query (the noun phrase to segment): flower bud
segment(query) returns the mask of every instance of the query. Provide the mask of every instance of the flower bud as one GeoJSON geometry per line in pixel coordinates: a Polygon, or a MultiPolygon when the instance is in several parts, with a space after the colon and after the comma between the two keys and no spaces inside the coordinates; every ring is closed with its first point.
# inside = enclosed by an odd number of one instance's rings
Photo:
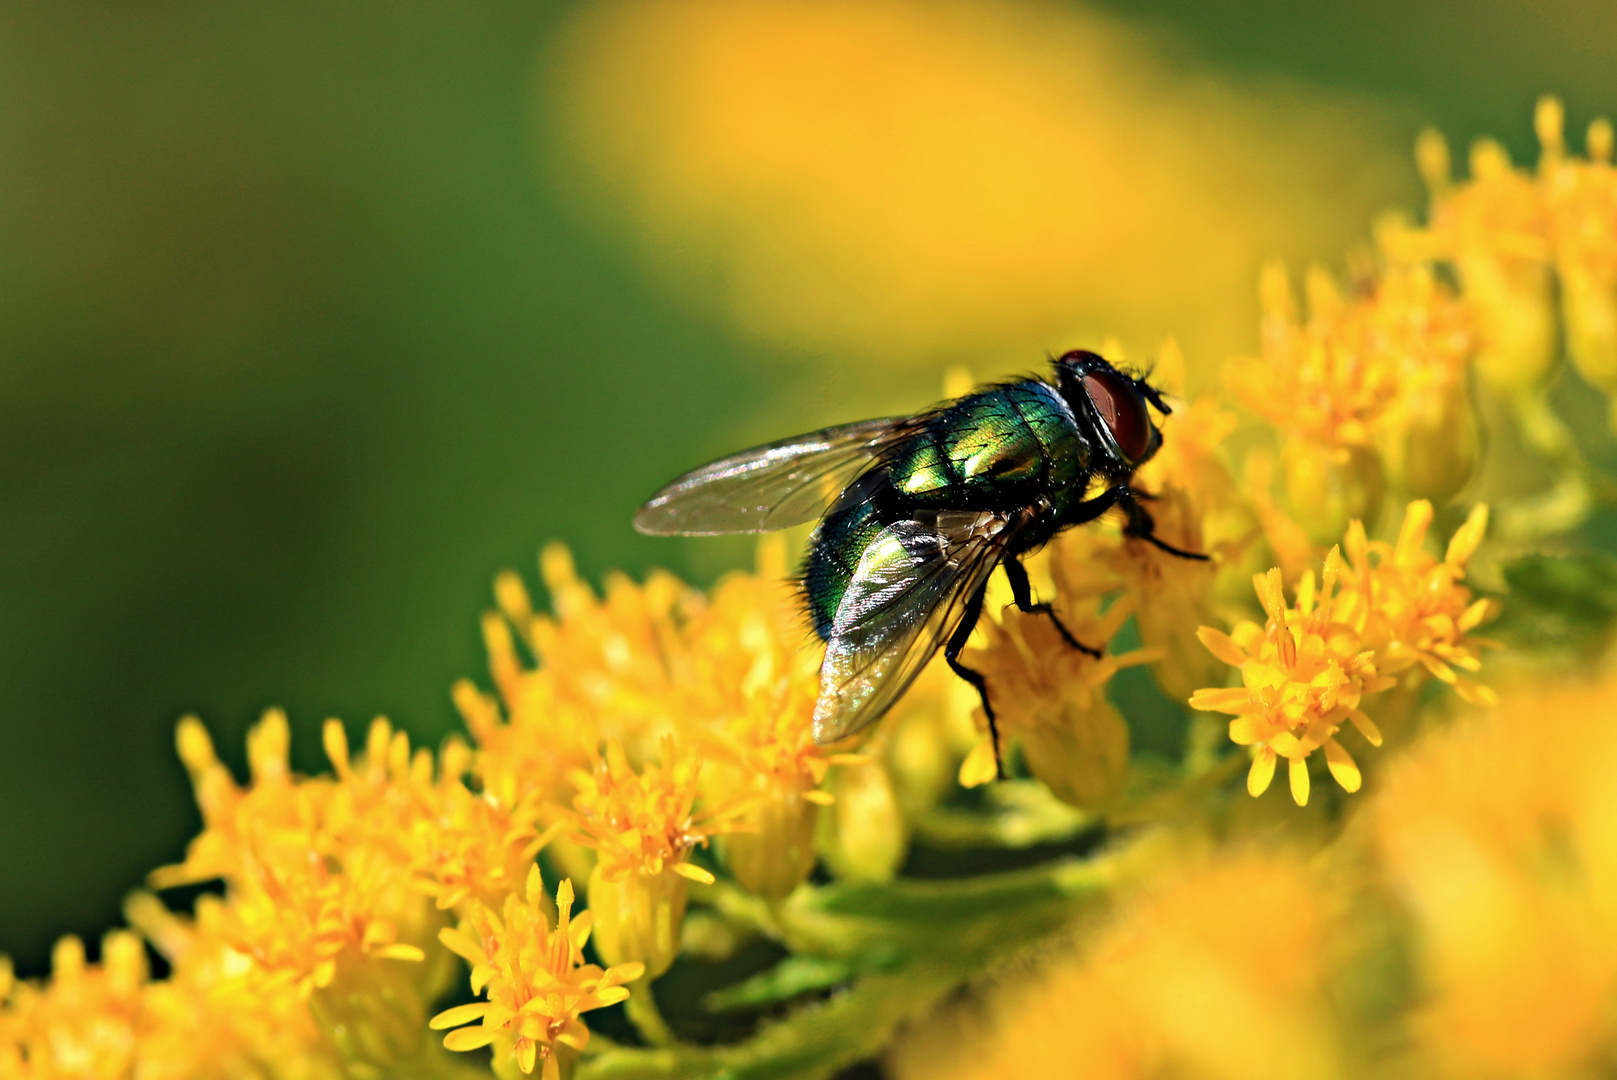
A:
{"type": "Polygon", "coordinates": [[[1360,446],[1327,446],[1305,438],[1289,439],[1282,453],[1283,480],[1290,517],[1301,525],[1315,543],[1324,545],[1341,536],[1350,520],[1361,520],[1372,528],[1383,497],[1383,476],[1379,455],[1371,448],[1360,446]]]}
{"type": "Polygon", "coordinates": [[[1117,709],[1098,695],[1087,702],[1071,699],[1062,702],[1039,723],[1024,730],[1020,736],[1023,754],[1030,772],[1045,783],[1057,798],[1075,807],[1090,809],[1100,808],[1121,792],[1127,772],[1130,740],[1128,727],[1117,709]]]}
{"type": "Polygon", "coordinates": [[[890,880],[904,861],[908,848],[907,827],[887,768],[875,760],[834,766],[827,778],[826,788],[836,799],[819,817],[818,847],[831,871],[842,880],[877,882],[890,880]]]}
{"type": "MultiPolygon", "coordinates": [[[[967,664],[985,674],[1002,741],[1018,740],[1030,772],[1064,802],[1085,810],[1100,809],[1121,791],[1127,772],[1129,749],[1128,725],[1105,697],[1105,685],[1120,667],[1145,662],[1150,656],[1144,652],[1095,658],[1069,645],[1049,617],[1007,609],[999,622],[985,619],[980,625],[986,639],[985,647],[967,654],[967,664]]],[[[1125,599],[1113,603],[1103,616],[1095,613],[1096,601],[1057,605],[1064,623],[1076,639],[1094,648],[1104,647],[1129,615],[1132,604],[1125,599]]],[[[991,778],[971,768],[962,768],[963,780],[991,778]]],[[[991,758],[975,751],[967,766],[991,762],[991,758]]]]}
{"type": "Polygon", "coordinates": [[[737,881],[750,892],[772,902],[782,900],[807,878],[815,863],[814,838],[819,801],[808,798],[822,793],[789,784],[772,784],[737,822],[737,831],[718,838],[719,848],[726,864],[737,881]]]}
{"type": "Polygon", "coordinates": [[[1611,239],[1617,229],[1617,171],[1611,167],[1611,125],[1602,119],[1591,124],[1587,142],[1588,160],[1568,159],[1561,152],[1561,111],[1551,98],[1540,106],[1540,137],[1545,149],[1541,167],[1547,197],[1556,268],[1559,279],[1568,355],[1583,377],[1609,394],[1617,393],[1617,249],[1611,239]]]}
{"type": "Polygon", "coordinates": [[[1452,260],[1462,284],[1462,293],[1476,323],[1479,348],[1475,363],[1481,381],[1505,400],[1542,390],[1554,376],[1559,355],[1558,332],[1543,199],[1532,179],[1513,167],[1506,150],[1495,141],[1483,139],[1471,148],[1471,179],[1435,207],[1431,226],[1443,255],[1452,260]]]}
{"type": "Polygon", "coordinates": [[[1406,394],[1389,414],[1383,443],[1384,459],[1392,483],[1402,498],[1425,498],[1441,506],[1468,484],[1477,466],[1481,447],[1480,429],[1462,376],[1429,384],[1423,392],[1406,394]]]}
{"type": "Polygon", "coordinates": [[[604,963],[609,967],[636,962],[644,964],[646,979],[656,979],[668,969],[679,952],[679,939],[687,902],[687,879],[676,864],[666,863],[659,873],[631,872],[616,880],[609,880],[598,865],[588,882],[589,908],[596,915],[592,939],[604,963]]]}

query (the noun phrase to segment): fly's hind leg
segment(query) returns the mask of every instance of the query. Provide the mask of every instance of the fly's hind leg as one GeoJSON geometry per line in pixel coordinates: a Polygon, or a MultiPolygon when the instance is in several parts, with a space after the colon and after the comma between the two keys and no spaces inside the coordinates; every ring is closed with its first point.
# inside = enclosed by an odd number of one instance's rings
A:
{"type": "Polygon", "coordinates": [[[1042,614],[1049,618],[1067,645],[1098,660],[1103,653],[1078,641],[1057,615],[1052,605],[1048,603],[1037,603],[1033,601],[1030,581],[1025,569],[1016,556],[1006,555],[1002,564],[1011,587],[1014,602],[1021,611],[1030,614],[1042,614]]]}
{"type": "Polygon", "coordinates": [[[977,588],[968,601],[961,621],[944,647],[945,660],[957,676],[974,686],[978,693],[989,727],[995,759],[997,779],[1003,780],[1008,777],[1004,765],[996,719],[989,697],[984,676],[960,662],[959,654],[969,639],[981,615],[986,589],[986,582],[977,588]]]}

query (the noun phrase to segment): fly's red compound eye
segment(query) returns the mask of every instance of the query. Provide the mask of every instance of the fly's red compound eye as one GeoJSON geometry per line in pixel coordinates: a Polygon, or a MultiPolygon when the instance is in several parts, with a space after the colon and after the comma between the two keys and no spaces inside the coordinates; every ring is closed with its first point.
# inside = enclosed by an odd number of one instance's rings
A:
{"type": "Polygon", "coordinates": [[[1152,433],[1152,428],[1145,399],[1131,382],[1112,371],[1099,370],[1083,375],[1084,390],[1124,456],[1132,463],[1141,460],[1149,450],[1152,433]]]}

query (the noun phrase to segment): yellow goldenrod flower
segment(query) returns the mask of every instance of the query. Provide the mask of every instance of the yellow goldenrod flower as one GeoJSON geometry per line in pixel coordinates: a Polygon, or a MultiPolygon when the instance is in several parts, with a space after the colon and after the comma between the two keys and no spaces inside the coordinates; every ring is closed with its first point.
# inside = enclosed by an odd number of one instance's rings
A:
{"type": "Polygon", "coordinates": [[[1496,602],[1485,598],[1473,600],[1469,589],[1459,583],[1465,576],[1465,565],[1483,538],[1489,516],[1486,505],[1478,505],[1451,539],[1444,560],[1437,560],[1422,548],[1434,511],[1427,501],[1410,502],[1396,545],[1369,542],[1360,522],[1351,525],[1345,541],[1350,567],[1343,589],[1357,600],[1358,610],[1349,619],[1357,624],[1364,646],[1375,652],[1377,672],[1394,676],[1418,665],[1456,690],[1466,701],[1490,705],[1495,697],[1489,688],[1459,675],[1455,669],[1473,673],[1480,668],[1479,648],[1487,643],[1467,635],[1496,614],[1496,602]]]}
{"type": "MultiPolygon", "coordinates": [[[[511,720],[503,724],[496,703],[463,684],[456,697],[479,745],[477,769],[486,793],[509,802],[541,789],[547,801],[567,806],[574,794],[573,779],[587,774],[590,755],[602,740],[618,740],[630,765],[647,763],[663,735],[674,733],[709,752],[702,783],[714,806],[745,800],[754,808],[721,843],[726,862],[744,886],[762,895],[781,898],[806,877],[815,860],[812,844],[816,807],[831,798],[817,789],[834,754],[814,744],[810,727],[818,688],[818,655],[802,646],[801,615],[787,579],[784,546],[776,536],[760,543],[758,573],[730,575],[707,597],[656,571],[639,587],[620,576],[609,577],[604,602],[578,579],[564,548],[547,548],[542,564],[556,614],[535,616],[518,578],[503,574],[496,587],[504,617],[484,622],[494,679],[511,720]],[[517,656],[512,624],[541,663],[525,669],[517,656]]],[[[587,874],[588,862],[573,858],[566,865],[587,874]]],[[[569,847],[559,843],[555,854],[564,861],[569,847]]]]}
{"type": "MultiPolygon", "coordinates": [[[[1123,538],[1105,557],[1134,600],[1136,624],[1143,646],[1158,653],[1151,671],[1168,696],[1182,698],[1218,677],[1218,663],[1195,639],[1194,626],[1211,621],[1221,583],[1259,530],[1259,521],[1222,458],[1220,448],[1237,428],[1237,418],[1212,395],[1205,395],[1188,405],[1179,406],[1162,421],[1163,446],[1136,474],[1136,485],[1153,496],[1149,504],[1157,536],[1178,548],[1215,557],[1211,562],[1183,559],[1136,538],[1123,538]]],[[[1162,346],[1151,378],[1167,392],[1178,393],[1184,379],[1184,359],[1171,338],[1162,346]]],[[[1074,577],[1075,546],[1064,537],[1053,548],[1052,568],[1059,586],[1074,577]]]]}
{"type": "Polygon", "coordinates": [[[1288,855],[1238,853],[1173,871],[1121,904],[1116,917],[1076,943],[1059,943],[987,990],[908,1029],[885,1061],[895,1080],[1016,1078],[1020,1080],[1060,1080],[1077,1075],[1096,1080],[1138,1080],[1170,1075],[1225,1080],[1329,1080],[1351,1074],[1337,1065],[1344,1045],[1333,1024],[1326,960],[1338,936],[1330,895],[1313,880],[1302,859],[1288,855]]]}
{"type": "Polygon", "coordinates": [[[284,712],[270,709],[248,733],[248,756],[252,784],[244,791],[217,757],[211,740],[199,719],[187,716],[178,723],[176,741],[180,757],[191,777],[205,828],[188,846],[185,862],[153,871],[149,879],[154,887],[161,888],[222,878],[230,883],[245,872],[254,836],[304,837],[312,844],[328,789],[324,784],[298,784],[292,776],[288,762],[290,731],[284,712]]]}
{"type": "Polygon", "coordinates": [[[473,755],[459,738],[447,739],[435,770],[431,754],[421,748],[411,753],[407,736],[379,718],[371,725],[365,754],[358,763],[351,761],[345,733],[339,721],[328,719],[322,735],[337,780],[325,827],[342,846],[366,845],[385,850],[414,873],[413,886],[434,898],[437,909],[459,909],[471,898],[497,904],[526,878],[527,867],[556,830],[541,834],[536,826],[540,812],[535,793],[526,793],[514,806],[472,791],[464,783],[473,755]]]}
{"type": "Polygon", "coordinates": [[[346,854],[340,869],[333,868],[317,850],[302,843],[285,846],[268,846],[254,853],[256,869],[237,883],[222,914],[221,932],[231,947],[254,960],[254,975],[271,983],[290,982],[304,996],[332,984],[341,962],[359,963],[366,959],[419,961],[425,957],[420,946],[398,941],[397,910],[419,900],[419,893],[410,888],[406,870],[377,853],[362,848],[346,854]]]}
{"type": "MultiPolygon", "coordinates": [[[[292,986],[245,985],[244,977],[252,961],[226,944],[220,932],[224,902],[207,894],[198,899],[195,919],[172,914],[151,894],[137,893],[125,904],[127,917],[171,967],[169,979],[146,984],[145,1017],[136,1077],[235,1080],[239,1077],[285,1078],[291,1080],[337,1080],[350,1074],[337,1048],[318,1028],[307,1004],[292,986]]],[[[386,1013],[366,1021],[386,1023],[386,1013]]]]}
{"type": "Polygon", "coordinates": [[[1435,280],[1428,264],[1393,265],[1361,283],[1357,304],[1361,352],[1382,358],[1396,370],[1396,395],[1375,425],[1375,439],[1392,486],[1405,497],[1448,500],[1472,478],[1480,452],[1480,434],[1467,379],[1475,336],[1469,316],[1445,286],[1435,280]]]}
{"type": "Polygon", "coordinates": [[[1513,167],[1505,147],[1490,139],[1477,140],[1470,153],[1470,180],[1456,186],[1451,180],[1448,150],[1440,134],[1429,130],[1417,142],[1417,162],[1433,198],[1428,230],[1406,239],[1405,252],[1419,259],[1441,259],[1454,265],[1461,283],[1462,297],[1477,330],[1476,368],[1482,380],[1504,401],[1536,399],[1555,372],[1558,354],[1548,222],[1542,191],[1530,176],[1513,167]]]}
{"type": "Polygon", "coordinates": [[[14,980],[7,960],[0,967],[0,1077],[82,1077],[86,1080],[117,1080],[133,1075],[142,1061],[142,1041],[148,1023],[143,1004],[148,975],[144,947],[136,934],[115,930],[103,939],[101,964],[88,964],[82,942],[72,935],[60,939],[53,950],[51,980],[43,987],[14,980]]]}
{"type": "Polygon", "coordinates": [[[784,546],[775,538],[760,544],[758,573],[729,575],[716,587],[708,607],[689,626],[690,669],[680,693],[691,736],[702,740],[712,756],[702,784],[713,805],[747,804],[747,810],[718,842],[726,865],[744,889],[771,900],[781,900],[808,876],[816,860],[813,843],[818,808],[834,800],[819,787],[838,752],[814,743],[811,724],[819,689],[820,649],[806,647],[796,595],[788,583],[784,546]]]}
{"type": "Polygon", "coordinates": [[[431,788],[431,755],[411,756],[407,738],[382,721],[373,724],[367,757],[356,767],[350,763],[339,725],[327,727],[327,747],[340,771],[337,780],[295,778],[288,767],[289,736],[285,716],[272,711],[248,734],[253,786],[242,792],[215,758],[202,726],[190,718],[180,724],[181,754],[195,777],[207,825],[182,864],[152,874],[156,887],[222,876],[227,889],[224,901],[207,905],[207,932],[239,960],[226,983],[230,992],[255,997],[289,991],[307,1005],[347,1059],[380,1067],[395,1066],[419,1053],[426,1000],[438,991],[439,970],[419,963],[441,922],[418,886],[405,842],[424,812],[419,795],[431,788]]]}
{"type": "Polygon", "coordinates": [[[591,1035],[580,1014],[626,1000],[630,993],[622,984],[640,979],[645,969],[638,962],[604,969],[583,963],[582,950],[591,933],[591,912],[572,919],[573,891],[570,880],[564,880],[556,894],[557,921],[553,929],[546,915],[540,873],[535,865],[529,872],[524,897],[510,895],[500,915],[479,904],[460,928],[443,929],[440,936],[444,944],[471,964],[471,989],[488,1000],[450,1008],[430,1020],[432,1029],[457,1028],[444,1038],[446,1048],[464,1052],[493,1044],[498,1058],[514,1062],[523,1073],[531,1074],[539,1063],[544,1080],[560,1080],[591,1035]]]}
{"type": "Polygon", "coordinates": [[[898,806],[906,822],[916,821],[931,809],[956,786],[959,763],[980,740],[971,715],[979,703],[974,689],[956,677],[944,664],[929,664],[898,704],[876,738],[865,749],[866,754],[880,753],[898,806]]]}
{"type": "MultiPolygon", "coordinates": [[[[1318,559],[1319,554],[1308,534],[1295,519],[1276,503],[1272,495],[1274,464],[1272,455],[1264,448],[1257,447],[1248,451],[1243,462],[1242,490],[1257,519],[1269,552],[1282,571],[1284,581],[1298,582],[1318,559]]],[[[1248,581],[1242,581],[1239,592],[1246,596],[1248,581]]]]}
{"type": "MultiPolygon", "coordinates": [[[[227,981],[231,961],[216,941],[202,945],[188,923],[162,912],[165,931],[157,948],[175,965],[169,980],[149,981],[144,944],[135,933],[114,930],[103,939],[99,964],[87,962],[83,945],[74,936],[61,939],[54,948],[51,979],[41,984],[13,979],[8,960],[0,956],[0,1076],[47,1080],[233,1080],[243,1076],[311,1080],[338,1080],[344,1074],[300,1004],[287,995],[248,996],[229,992],[227,981]]],[[[146,896],[145,906],[163,911],[155,899],[146,896]]]]}
{"type": "Polygon", "coordinates": [[[1507,696],[1497,710],[1463,719],[1411,748],[1367,807],[1374,850],[1409,919],[1417,1006],[1410,1024],[1418,1055],[1406,1074],[1463,1077],[1571,1077],[1600,1073],[1613,1052],[1612,993],[1617,984],[1617,756],[1617,683],[1608,676],[1596,684],[1547,686],[1507,696]]]}
{"type": "MultiPolygon", "coordinates": [[[[984,674],[1003,746],[1019,743],[1029,771],[1063,801],[1084,809],[1098,809],[1121,790],[1128,766],[1129,734],[1126,722],[1105,696],[1105,685],[1120,668],[1146,662],[1151,656],[1143,651],[1095,658],[1069,645],[1048,617],[1006,608],[999,619],[984,618],[979,624],[985,645],[967,652],[963,662],[984,674]]],[[[1131,602],[1119,599],[1102,615],[1096,598],[1081,602],[1076,597],[1058,592],[1063,601],[1056,605],[1062,621],[1077,640],[1093,648],[1104,648],[1130,614],[1131,602]]],[[[984,739],[961,766],[960,782],[970,787],[993,779],[995,767],[993,744],[984,739]]],[[[986,719],[982,717],[979,730],[987,731],[986,719]]]]}
{"type": "Polygon", "coordinates": [[[677,955],[689,880],[712,883],[712,874],[688,861],[693,849],[714,834],[729,829],[740,806],[699,814],[695,811],[703,762],[699,753],[681,749],[672,735],[663,739],[662,763],[649,763],[636,775],[619,744],[611,741],[591,772],[575,776],[573,810],[560,812],[561,820],[572,828],[574,841],[594,849],[598,857],[587,889],[597,951],[609,966],[639,962],[651,979],[664,973],[677,955]]]}
{"type": "Polygon", "coordinates": [[[1282,478],[1291,514],[1319,544],[1339,536],[1349,519],[1372,517],[1382,498],[1383,478],[1380,460],[1372,442],[1372,426],[1396,397],[1398,371],[1387,355],[1364,346],[1366,317],[1361,305],[1344,299],[1331,277],[1316,267],[1307,275],[1308,321],[1298,322],[1295,300],[1284,267],[1272,263],[1264,269],[1259,287],[1263,312],[1261,358],[1231,363],[1225,377],[1235,395],[1251,410],[1269,421],[1282,436],[1282,478]]]}
{"type": "Polygon", "coordinates": [[[1559,282],[1568,354],[1584,378],[1612,395],[1617,394],[1617,171],[1612,167],[1613,131],[1610,122],[1602,118],[1591,122],[1586,139],[1586,160],[1567,157],[1563,139],[1564,112],[1556,98],[1540,100],[1534,121],[1541,145],[1540,180],[1547,204],[1551,242],[1559,282]]]}
{"type": "Polygon", "coordinates": [[[1361,696],[1391,686],[1394,680],[1378,674],[1374,657],[1353,627],[1340,620],[1335,588],[1343,569],[1339,549],[1333,548],[1324,563],[1323,583],[1317,594],[1312,571],[1306,573],[1296,592],[1295,607],[1285,605],[1279,569],[1255,577],[1255,587],[1268,617],[1265,627],[1242,621],[1230,635],[1206,626],[1198,632],[1205,646],[1218,657],[1241,671],[1243,687],[1234,689],[1200,689],[1189,699],[1192,709],[1235,714],[1229,728],[1232,742],[1254,748],[1247,789],[1256,797],[1270,785],[1278,757],[1288,760],[1291,792],[1297,805],[1306,805],[1310,791],[1307,758],[1323,747],[1329,772],[1347,792],[1357,791],[1362,780],[1357,764],[1334,737],[1343,722],[1350,722],[1375,746],[1382,740],[1374,723],[1359,708],[1361,696]]]}

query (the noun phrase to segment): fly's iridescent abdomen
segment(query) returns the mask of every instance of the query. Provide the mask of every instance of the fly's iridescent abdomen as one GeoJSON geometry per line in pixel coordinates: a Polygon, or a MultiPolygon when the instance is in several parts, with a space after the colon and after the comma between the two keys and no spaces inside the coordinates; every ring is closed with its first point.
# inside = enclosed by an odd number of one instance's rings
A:
{"type": "Polygon", "coordinates": [[[1052,520],[1071,502],[1081,498],[1089,474],[1090,451],[1078,431],[1070,408],[1050,385],[1033,379],[972,394],[926,416],[915,432],[898,444],[839,496],[815,532],[802,574],[803,589],[813,626],[821,640],[829,640],[835,616],[864,551],[887,526],[922,511],[953,510],[1014,511],[1042,496],[1051,503],[1052,520]]]}
{"type": "Polygon", "coordinates": [[[814,532],[802,571],[802,591],[813,628],[822,641],[828,640],[836,613],[863,553],[888,524],[896,499],[886,467],[878,465],[843,491],[814,532]]]}

